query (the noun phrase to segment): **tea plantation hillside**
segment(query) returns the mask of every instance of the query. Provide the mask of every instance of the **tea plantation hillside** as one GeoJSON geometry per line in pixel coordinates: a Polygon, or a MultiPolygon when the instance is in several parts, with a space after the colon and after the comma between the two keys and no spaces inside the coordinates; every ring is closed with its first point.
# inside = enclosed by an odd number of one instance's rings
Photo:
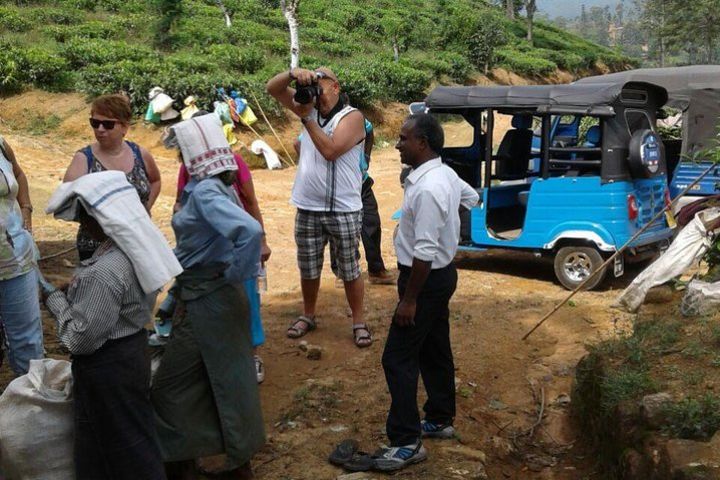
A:
{"type": "MultiPolygon", "coordinates": [[[[54,91],[82,91],[91,96],[122,90],[130,95],[138,113],[143,110],[150,87],[160,85],[177,101],[192,93],[207,107],[216,85],[233,86],[247,95],[252,91],[272,117],[280,114],[279,106],[264,95],[264,81],[289,65],[289,32],[277,0],[55,0],[0,0],[0,95],[13,94],[31,86],[54,91]],[[232,25],[226,26],[222,4],[230,16],[232,25]]],[[[534,47],[525,40],[526,30],[524,20],[507,20],[500,9],[480,0],[302,0],[299,6],[301,66],[329,65],[336,69],[354,103],[362,106],[377,101],[411,101],[421,98],[432,82],[466,83],[492,67],[502,67],[519,74],[538,78],[561,69],[577,73],[603,64],[614,70],[630,64],[632,60],[544,23],[536,23],[534,47]]]]}

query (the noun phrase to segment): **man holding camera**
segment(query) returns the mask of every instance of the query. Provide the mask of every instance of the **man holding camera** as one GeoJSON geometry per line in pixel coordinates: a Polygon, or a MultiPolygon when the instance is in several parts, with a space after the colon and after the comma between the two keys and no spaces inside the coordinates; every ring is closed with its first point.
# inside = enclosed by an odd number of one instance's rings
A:
{"type": "Polygon", "coordinates": [[[329,242],[337,276],[343,280],[347,299],[352,312],[354,342],[359,347],[368,347],[372,342],[371,334],[363,319],[364,286],[360,272],[359,255],[359,242],[362,223],[362,175],[358,167],[365,139],[364,116],[357,110],[341,101],[339,81],[329,68],[313,70],[295,68],[278,74],[267,83],[267,92],[299,117],[303,125],[298,169],[290,200],[297,208],[295,225],[298,265],[300,269],[304,311],[290,326],[287,332],[289,338],[298,338],[316,328],[316,303],[319,290],[325,245],[329,242]]]}

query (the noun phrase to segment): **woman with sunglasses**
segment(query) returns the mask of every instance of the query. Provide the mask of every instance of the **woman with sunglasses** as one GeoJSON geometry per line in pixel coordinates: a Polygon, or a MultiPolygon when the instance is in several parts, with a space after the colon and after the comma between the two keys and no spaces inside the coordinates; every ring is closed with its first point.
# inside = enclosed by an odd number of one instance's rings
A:
{"type": "MultiPolygon", "coordinates": [[[[89,122],[97,141],[76,152],[65,174],[63,182],[69,182],[89,173],[110,170],[117,170],[125,172],[128,180],[136,189],[142,203],[149,213],[159,194],[161,186],[161,176],[154,159],[150,152],[136,144],[125,139],[132,116],[132,112],[128,98],[122,95],[114,94],[97,97],[92,103],[89,122]]],[[[84,230],[81,226],[78,232],[77,245],[80,260],[85,260],[90,258],[99,245],[84,230]]]]}
{"type": "Polygon", "coordinates": [[[8,143],[0,135],[0,343],[4,332],[7,340],[9,364],[14,374],[18,376],[27,373],[30,360],[44,358],[41,318],[38,297],[38,286],[34,260],[31,216],[32,210],[27,179],[8,143]]]}

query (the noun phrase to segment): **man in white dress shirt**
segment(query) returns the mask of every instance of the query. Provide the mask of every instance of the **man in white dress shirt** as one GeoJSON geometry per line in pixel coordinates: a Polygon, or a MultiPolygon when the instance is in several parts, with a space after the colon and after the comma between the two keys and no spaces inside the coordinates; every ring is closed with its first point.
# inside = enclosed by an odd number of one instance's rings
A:
{"type": "Polygon", "coordinates": [[[460,236],[459,206],[470,209],[478,203],[479,195],[439,158],[445,140],[442,127],[431,114],[410,115],[402,127],[397,145],[402,162],[413,169],[406,179],[402,214],[394,243],[399,267],[398,290],[399,300],[388,335],[382,361],[392,401],[386,425],[390,446],[382,450],[375,460],[375,468],[387,471],[396,470],[425,459],[427,455],[420,439],[425,437],[452,438],[455,432],[453,425],[455,410],[454,366],[449,334],[449,301],[456,288],[457,272],[453,262],[460,236]],[[424,406],[424,419],[420,421],[417,399],[418,375],[422,375],[428,399],[424,406]]]}

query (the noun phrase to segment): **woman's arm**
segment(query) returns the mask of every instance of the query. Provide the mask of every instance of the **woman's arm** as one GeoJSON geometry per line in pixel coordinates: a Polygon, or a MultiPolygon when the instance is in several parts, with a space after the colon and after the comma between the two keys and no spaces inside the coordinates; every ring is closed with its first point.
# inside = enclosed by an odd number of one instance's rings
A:
{"type": "Polygon", "coordinates": [[[9,144],[3,139],[3,149],[9,158],[7,159],[11,162],[13,169],[13,173],[18,183],[18,192],[17,199],[21,209],[23,220],[23,227],[30,232],[32,232],[32,213],[33,209],[30,197],[29,184],[26,176],[23,170],[19,164],[13,151],[9,144]]]}
{"type": "Polygon", "coordinates": [[[141,147],[141,153],[142,157],[150,184],[150,193],[146,208],[149,213],[151,209],[160,193],[161,187],[161,175],[153,156],[149,151],[141,147]]]}
{"type": "Polygon", "coordinates": [[[73,157],[70,164],[67,169],[63,178],[63,183],[71,182],[84,175],[88,173],[88,160],[85,154],[78,150],[73,157]]]}
{"type": "Polygon", "coordinates": [[[263,230],[261,253],[261,262],[266,262],[269,258],[271,254],[271,250],[267,243],[263,220],[258,201],[255,192],[252,178],[249,178],[248,180],[241,184],[241,189],[242,197],[245,199],[248,213],[256,220],[259,222],[263,230]]]}

